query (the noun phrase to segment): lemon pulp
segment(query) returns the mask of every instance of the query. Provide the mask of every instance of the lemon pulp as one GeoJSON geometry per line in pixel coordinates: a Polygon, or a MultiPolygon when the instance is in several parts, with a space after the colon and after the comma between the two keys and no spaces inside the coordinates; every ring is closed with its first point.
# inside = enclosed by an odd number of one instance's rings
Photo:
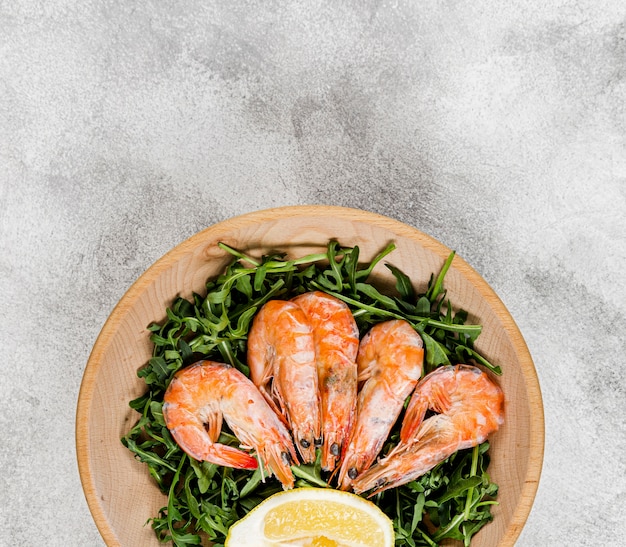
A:
{"type": "MultiPolygon", "coordinates": [[[[265,517],[264,534],[269,540],[307,538],[315,538],[319,535],[321,541],[326,541],[326,545],[343,545],[342,541],[357,542],[363,545],[376,546],[384,544],[384,535],[378,523],[366,512],[357,507],[334,501],[299,500],[283,504],[269,511],[265,517]]],[[[318,542],[317,545],[325,545],[318,542]]]]}

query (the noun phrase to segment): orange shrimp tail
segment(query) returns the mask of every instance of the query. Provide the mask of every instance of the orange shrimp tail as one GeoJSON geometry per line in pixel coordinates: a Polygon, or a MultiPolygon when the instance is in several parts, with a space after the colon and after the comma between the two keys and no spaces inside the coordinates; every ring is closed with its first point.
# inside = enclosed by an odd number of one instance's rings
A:
{"type": "Polygon", "coordinates": [[[212,445],[212,449],[208,451],[203,459],[219,465],[243,469],[256,469],[258,466],[258,462],[256,458],[245,452],[236,448],[217,443],[212,445]]]}
{"type": "Polygon", "coordinates": [[[208,461],[215,464],[225,466],[244,469],[255,469],[259,466],[257,460],[249,454],[237,448],[217,443],[211,443],[203,430],[193,425],[180,425],[170,430],[173,437],[185,453],[196,460],[201,461],[208,461]]]}

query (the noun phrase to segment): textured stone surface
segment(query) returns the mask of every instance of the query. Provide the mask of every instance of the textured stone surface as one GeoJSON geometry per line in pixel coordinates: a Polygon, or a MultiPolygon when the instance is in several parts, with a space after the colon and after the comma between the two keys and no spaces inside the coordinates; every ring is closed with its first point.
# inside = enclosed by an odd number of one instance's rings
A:
{"type": "Polygon", "coordinates": [[[626,7],[615,0],[419,2],[406,1],[194,2],[176,3],[51,0],[0,2],[0,362],[0,545],[103,545],[84,500],[75,463],[74,414],[80,381],[91,346],[111,309],[136,277],[174,245],[212,223],[247,211],[289,204],[339,204],[386,214],[423,230],[459,252],[498,292],[524,333],[540,376],[546,412],[545,462],[539,493],[518,545],[626,545],[626,425],[626,382],[624,378],[626,283],[626,7]]]}

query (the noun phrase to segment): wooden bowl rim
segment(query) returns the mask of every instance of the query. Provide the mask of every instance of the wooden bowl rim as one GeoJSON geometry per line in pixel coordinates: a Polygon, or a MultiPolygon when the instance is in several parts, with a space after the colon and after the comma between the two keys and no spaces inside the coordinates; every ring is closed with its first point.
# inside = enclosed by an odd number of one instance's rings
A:
{"type": "MultiPolygon", "coordinates": [[[[392,218],[376,213],[347,207],[322,205],[293,205],[260,210],[232,217],[203,229],[170,250],[145,271],[129,288],[115,306],[101,329],[87,362],[81,383],[77,403],[75,432],[77,461],[80,478],[89,509],[97,527],[106,544],[110,547],[120,545],[100,503],[97,494],[88,450],[89,434],[89,422],[96,379],[105,353],[124,316],[143,292],[144,287],[155,280],[182,256],[187,254],[209,235],[217,235],[228,232],[232,229],[285,218],[307,216],[330,216],[352,221],[359,221],[380,227],[417,242],[445,260],[452,250],[419,230],[392,218]]],[[[472,283],[481,295],[488,300],[508,333],[520,362],[521,372],[526,383],[530,409],[529,456],[527,471],[519,500],[511,521],[500,543],[500,547],[513,547],[529,515],[537,490],[542,469],[545,429],[543,404],[538,377],[528,348],[519,329],[505,305],[485,280],[461,257],[455,255],[453,267],[472,283]]]]}

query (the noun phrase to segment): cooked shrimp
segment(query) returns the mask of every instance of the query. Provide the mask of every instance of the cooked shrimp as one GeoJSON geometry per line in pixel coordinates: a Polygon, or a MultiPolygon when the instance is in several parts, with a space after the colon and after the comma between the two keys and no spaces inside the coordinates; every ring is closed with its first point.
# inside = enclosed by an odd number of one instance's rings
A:
{"type": "Polygon", "coordinates": [[[290,464],[296,457],[294,446],[286,428],[267,403],[254,384],[243,374],[229,365],[208,361],[201,361],[176,373],[169,385],[164,396],[163,415],[167,426],[179,446],[194,459],[231,467],[251,469],[258,467],[258,462],[253,456],[237,448],[216,442],[220,434],[223,418],[242,444],[242,448],[254,450],[266,468],[278,478],[285,489],[293,487],[294,481],[290,464]]]}
{"type": "Polygon", "coordinates": [[[422,373],[424,351],[421,336],[404,320],[392,320],[380,323],[371,328],[361,342],[357,357],[358,381],[363,383],[357,401],[357,416],[348,447],[341,465],[338,481],[342,489],[348,489],[352,481],[370,466],[380,451],[403,407],[404,402],[414,389],[422,373]]]}
{"type": "Polygon", "coordinates": [[[353,482],[355,492],[360,493],[374,489],[373,494],[402,485],[418,478],[458,450],[469,448],[484,442],[489,434],[497,430],[503,422],[503,393],[487,374],[475,366],[465,365],[451,365],[435,369],[417,385],[406,412],[401,429],[401,441],[390,453],[353,482]],[[438,413],[426,419],[425,414],[428,409],[438,413]]]}
{"type": "Polygon", "coordinates": [[[330,471],[334,470],[346,448],[355,415],[357,392],[357,372],[356,359],[359,343],[359,332],[352,313],[347,305],[339,299],[319,291],[314,291],[297,296],[291,300],[303,309],[312,327],[314,336],[321,406],[322,449],[321,464],[323,469],[330,471]]]}
{"type": "Polygon", "coordinates": [[[254,319],[248,335],[248,344],[247,357],[252,381],[261,391],[275,411],[284,417],[289,426],[303,461],[307,464],[315,460],[315,446],[321,444],[320,415],[320,401],[313,332],[303,310],[298,305],[288,301],[270,300],[263,306],[254,319]]]}

